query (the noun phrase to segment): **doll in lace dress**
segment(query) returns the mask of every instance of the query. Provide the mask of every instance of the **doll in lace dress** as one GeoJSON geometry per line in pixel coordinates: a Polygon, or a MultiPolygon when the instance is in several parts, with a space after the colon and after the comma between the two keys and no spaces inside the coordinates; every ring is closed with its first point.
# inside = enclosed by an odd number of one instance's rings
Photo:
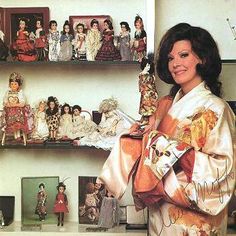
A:
{"type": "Polygon", "coordinates": [[[49,49],[49,54],[48,56],[50,61],[58,61],[59,57],[60,47],[60,35],[58,30],[57,29],[57,22],[55,20],[51,20],[49,23],[49,34],[47,36],[48,45],[49,49]]]}
{"type": "Polygon", "coordinates": [[[95,61],[95,58],[101,46],[101,33],[99,30],[99,24],[97,20],[95,19],[93,19],[90,24],[91,28],[88,32],[87,34],[86,41],[86,48],[87,60],[90,61],[95,61]]]}
{"type": "Polygon", "coordinates": [[[32,136],[33,139],[37,139],[42,140],[46,139],[49,135],[48,124],[47,126],[46,115],[46,108],[47,104],[46,101],[42,100],[43,101],[40,101],[37,109],[34,115],[34,130],[32,136]]]}
{"type": "Polygon", "coordinates": [[[66,103],[66,104],[63,105],[61,109],[60,123],[59,128],[59,135],[57,135],[63,139],[69,139],[69,137],[71,137],[73,123],[72,125],[72,114],[70,105],[66,103]]]}
{"type": "Polygon", "coordinates": [[[95,131],[97,128],[97,124],[90,120],[86,120],[84,116],[81,115],[81,107],[78,105],[74,105],[72,109],[73,117],[73,125],[72,129],[71,136],[68,136],[72,139],[80,138],[88,135],[95,131]]]}

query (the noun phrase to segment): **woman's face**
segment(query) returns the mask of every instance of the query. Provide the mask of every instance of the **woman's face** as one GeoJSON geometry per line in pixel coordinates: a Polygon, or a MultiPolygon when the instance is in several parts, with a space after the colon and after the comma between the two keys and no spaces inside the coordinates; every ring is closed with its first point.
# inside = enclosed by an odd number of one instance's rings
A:
{"type": "Polygon", "coordinates": [[[16,92],[18,91],[20,86],[19,86],[18,82],[13,82],[15,81],[11,82],[10,83],[10,87],[11,91],[16,92]]]}
{"type": "Polygon", "coordinates": [[[65,25],[64,27],[64,31],[67,33],[69,33],[70,29],[69,25],[65,25]]]}
{"type": "Polygon", "coordinates": [[[20,29],[23,30],[24,30],[26,26],[25,21],[20,21],[19,26],[20,29]]]}
{"type": "Polygon", "coordinates": [[[197,74],[196,67],[196,65],[200,63],[201,64],[202,62],[196,54],[192,51],[192,47],[190,41],[186,40],[181,40],[174,43],[173,48],[169,54],[168,57],[169,61],[168,62],[168,68],[175,82],[180,85],[183,90],[184,94],[188,92],[196,86],[202,81],[201,77],[197,74]]]}

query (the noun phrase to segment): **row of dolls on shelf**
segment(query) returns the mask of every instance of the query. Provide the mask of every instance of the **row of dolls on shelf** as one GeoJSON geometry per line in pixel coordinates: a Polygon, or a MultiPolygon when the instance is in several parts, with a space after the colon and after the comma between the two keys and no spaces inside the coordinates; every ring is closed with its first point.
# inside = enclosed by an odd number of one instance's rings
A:
{"type": "MultiPolygon", "coordinates": [[[[87,26],[83,23],[78,23],[75,27],[73,35],[69,21],[65,21],[61,35],[57,28],[57,23],[54,19],[49,22],[49,31],[47,35],[43,28],[43,24],[41,19],[36,21],[36,31],[29,33],[27,30],[26,20],[22,18],[19,22],[19,29],[17,32],[17,36],[10,48],[13,60],[22,61],[68,61],[72,60],[105,61],[119,61],[117,60],[128,61],[137,60],[141,62],[146,53],[146,46],[147,36],[144,27],[143,20],[138,14],[134,21],[135,31],[133,40],[131,39],[130,32],[130,27],[128,23],[124,21],[120,23],[121,31],[119,35],[120,36],[114,37],[114,32],[112,23],[110,19],[103,20],[104,28],[103,32],[99,32],[99,23],[97,19],[92,19],[90,23],[90,28],[86,33],[87,26]]],[[[2,35],[0,45],[1,48],[5,49],[1,56],[2,60],[6,59],[8,53],[3,42],[3,32],[2,35]]]]}
{"type": "Polygon", "coordinates": [[[82,108],[78,105],[74,105],[72,108],[68,103],[60,107],[57,98],[53,96],[48,97],[47,101],[44,100],[40,101],[35,111],[26,103],[26,99],[21,88],[23,81],[22,76],[18,73],[14,72],[10,75],[9,82],[9,88],[5,94],[3,101],[2,128],[3,134],[2,141],[2,145],[5,145],[6,136],[14,135],[14,139],[19,140],[23,137],[24,146],[26,144],[27,138],[34,140],[42,140],[49,139],[53,141],[57,139],[64,140],[72,140],[77,139],[78,143],[75,142],[75,145],[84,145],[95,146],[100,144],[99,148],[108,145],[107,149],[111,148],[114,142],[113,138],[115,137],[125,129],[129,127],[130,122],[125,126],[124,120],[118,112],[116,111],[118,104],[116,100],[112,98],[103,100],[99,107],[99,111],[102,115],[99,125],[81,115],[82,108]]]}
{"type": "MultiPolygon", "coordinates": [[[[104,187],[105,186],[99,183],[95,183],[92,181],[87,182],[85,187],[84,196],[81,196],[82,200],[80,200],[79,213],[80,220],[83,218],[84,223],[96,224],[99,228],[109,229],[119,224],[121,214],[118,200],[113,197],[104,187]]],[[[59,182],[58,186],[56,187],[58,192],[56,195],[54,204],[53,211],[57,216],[58,220],[57,222],[57,226],[64,226],[64,217],[65,213],[69,213],[69,203],[67,195],[65,192],[66,186],[64,182],[59,182]]],[[[39,183],[35,211],[34,213],[39,216],[38,220],[42,222],[43,221],[47,221],[47,217],[48,209],[47,202],[48,198],[52,198],[47,191],[47,187],[44,182],[39,183]]],[[[82,222],[82,220],[79,221],[82,222]]]]}

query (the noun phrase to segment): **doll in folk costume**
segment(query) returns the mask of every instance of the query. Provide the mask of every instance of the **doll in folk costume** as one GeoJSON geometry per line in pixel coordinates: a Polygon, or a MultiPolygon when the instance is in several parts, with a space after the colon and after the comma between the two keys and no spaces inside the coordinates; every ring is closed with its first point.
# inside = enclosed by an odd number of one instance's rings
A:
{"type": "Polygon", "coordinates": [[[47,199],[47,194],[45,190],[45,185],[44,183],[40,183],[39,186],[39,190],[37,194],[37,203],[35,211],[35,215],[36,213],[39,217],[39,220],[42,221],[44,221],[47,214],[47,209],[46,205],[47,199]]]}
{"type": "Polygon", "coordinates": [[[95,56],[96,58],[97,53],[101,46],[101,33],[99,30],[99,22],[95,19],[93,19],[90,24],[91,28],[89,31],[88,29],[88,31],[86,39],[86,48],[87,60],[90,61],[95,61],[95,56]]]}
{"type": "Polygon", "coordinates": [[[49,34],[47,36],[49,54],[48,55],[50,61],[57,61],[59,60],[60,44],[60,34],[58,30],[57,29],[57,22],[55,20],[51,20],[49,23],[49,34]]]}
{"type": "Polygon", "coordinates": [[[142,58],[146,55],[146,49],[147,37],[146,32],[144,29],[143,21],[141,17],[138,14],[135,18],[134,25],[136,30],[134,36],[132,49],[134,54],[134,60],[141,62],[142,58]]]}
{"type": "Polygon", "coordinates": [[[9,82],[9,88],[5,94],[3,102],[4,110],[5,124],[3,136],[2,141],[2,145],[6,144],[5,143],[5,138],[7,133],[8,134],[13,133],[16,140],[21,139],[21,131],[23,137],[24,145],[26,145],[27,134],[30,132],[32,127],[29,126],[28,120],[28,116],[30,109],[28,105],[26,105],[26,99],[21,88],[23,81],[23,79],[21,75],[15,72],[14,72],[10,75],[9,82]]]}
{"type": "Polygon", "coordinates": [[[57,193],[54,205],[53,211],[56,215],[57,213],[58,221],[57,226],[63,226],[64,224],[64,214],[69,212],[68,207],[68,201],[66,193],[65,195],[66,186],[63,182],[59,182],[57,189],[58,193],[57,193]]]}
{"type": "Polygon", "coordinates": [[[70,61],[72,58],[72,53],[73,49],[72,48],[72,44],[73,36],[71,32],[71,27],[68,20],[66,20],[63,26],[63,30],[60,39],[60,46],[59,61],[70,61]]]}
{"type": "Polygon", "coordinates": [[[60,119],[59,110],[59,105],[58,101],[56,97],[51,96],[49,97],[48,98],[47,104],[48,108],[46,110],[46,119],[49,131],[49,136],[50,140],[54,140],[55,141],[56,139],[59,126],[60,119]]]}

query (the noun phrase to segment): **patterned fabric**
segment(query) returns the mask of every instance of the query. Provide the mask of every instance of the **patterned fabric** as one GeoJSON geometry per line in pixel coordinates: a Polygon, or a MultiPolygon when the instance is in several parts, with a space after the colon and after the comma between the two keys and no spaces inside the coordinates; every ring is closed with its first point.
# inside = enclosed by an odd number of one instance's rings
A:
{"type": "Polygon", "coordinates": [[[128,61],[132,60],[131,54],[130,43],[130,34],[128,33],[123,35],[121,34],[118,39],[120,45],[120,49],[121,59],[123,61],[128,61]]]}
{"type": "Polygon", "coordinates": [[[87,56],[87,60],[90,61],[94,61],[98,51],[100,49],[101,45],[101,35],[100,31],[92,29],[88,31],[86,39],[87,56]]]}
{"type": "Polygon", "coordinates": [[[50,61],[58,61],[59,57],[60,47],[60,36],[59,31],[53,32],[51,30],[47,36],[47,39],[49,47],[49,54],[48,56],[50,61]]]}
{"type": "Polygon", "coordinates": [[[58,213],[62,212],[66,213],[70,212],[68,210],[68,203],[66,194],[62,193],[58,193],[56,197],[56,198],[53,210],[54,213],[58,213]]]}
{"type": "Polygon", "coordinates": [[[46,202],[47,198],[47,193],[44,191],[39,191],[37,195],[37,206],[36,204],[35,214],[39,215],[40,220],[46,219],[45,218],[45,217],[47,214],[46,202]]]}

